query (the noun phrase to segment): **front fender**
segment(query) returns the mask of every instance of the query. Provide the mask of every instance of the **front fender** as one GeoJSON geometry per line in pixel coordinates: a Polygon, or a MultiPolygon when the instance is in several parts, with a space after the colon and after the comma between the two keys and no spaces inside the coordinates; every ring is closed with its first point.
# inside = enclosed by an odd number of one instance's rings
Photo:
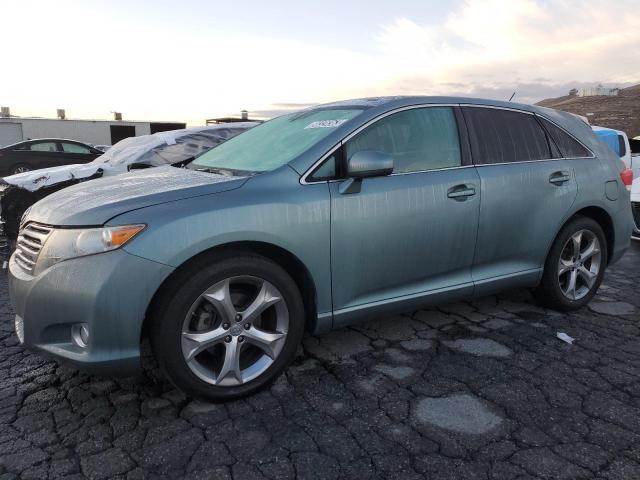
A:
{"type": "Polygon", "coordinates": [[[278,171],[252,178],[242,187],[235,190],[156,205],[123,214],[109,221],[115,224],[146,223],[146,230],[123,248],[129,253],[177,268],[191,258],[209,249],[235,242],[258,242],[270,244],[284,249],[296,257],[307,267],[316,287],[318,314],[331,311],[330,270],[330,213],[329,192],[326,184],[302,185],[298,182],[298,175],[291,169],[287,167],[278,171]]]}

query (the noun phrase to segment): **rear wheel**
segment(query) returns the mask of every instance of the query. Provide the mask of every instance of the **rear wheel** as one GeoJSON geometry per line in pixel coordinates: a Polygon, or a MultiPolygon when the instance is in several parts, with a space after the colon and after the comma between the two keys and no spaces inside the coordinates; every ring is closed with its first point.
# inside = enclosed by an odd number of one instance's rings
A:
{"type": "Polygon", "coordinates": [[[559,310],[568,311],[577,309],[587,304],[594,296],[602,281],[606,265],[607,253],[607,246],[603,230],[597,222],[590,218],[584,217],[576,217],[562,228],[552,247],[547,259],[541,283],[535,292],[537,299],[546,306],[559,310]]]}
{"type": "Polygon", "coordinates": [[[211,400],[225,400],[250,394],[266,385],[280,374],[293,358],[304,329],[304,309],[300,292],[291,278],[281,267],[266,258],[252,255],[210,260],[203,265],[194,263],[178,274],[163,292],[163,299],[156,307],[151,340],[155,356],[164,372],[175,385],[190,395],[211,400]]]}

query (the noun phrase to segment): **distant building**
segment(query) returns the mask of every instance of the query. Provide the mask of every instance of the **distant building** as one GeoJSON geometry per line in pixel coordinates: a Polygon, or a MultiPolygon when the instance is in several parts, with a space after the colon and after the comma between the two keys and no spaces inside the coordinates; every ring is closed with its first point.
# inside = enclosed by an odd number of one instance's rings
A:
{"type": "Polygon", "coordinates": [[[172,122],[127,121],[107,120],[67,120],[63,110],[58,112],[59,118],[54,119],[10,116],[8,108],[4,107],[0,116],[0,146],[18,142],[29,139],[42,138],[66,138],[96,145],[112,145],[127,137],[145,135],[163,131],[185,128],[187,123],[172,122]]]}
{"type": "Polygon", "coordinates": [[[601,85],[586,93],[593,93],[593,95],[566,95],[561,97],[546,99],[537,103],[538,105],[565,111],[588,118],[590,124],[606,127],[626,132],[629,138],[640,135],[640,84],[618,89],[603,89],[601,85]]]}
{"type": "Polygon", "coordinates": [[[578,92],[578,95],[583,97],[592,96],[617,96],[621,90],[618,88],[610,88],[604,87],[600,84],[599,86],[593,87],[583,89],[578,92]]]}

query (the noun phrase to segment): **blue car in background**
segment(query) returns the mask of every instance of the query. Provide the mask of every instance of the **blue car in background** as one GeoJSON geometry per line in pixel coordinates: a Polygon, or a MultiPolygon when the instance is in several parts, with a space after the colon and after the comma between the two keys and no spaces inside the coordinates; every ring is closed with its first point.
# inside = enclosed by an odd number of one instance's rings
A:
{"type": "Polygon", "coordinates": [[[630,140],[625,132],[604,127],[594,126],[592,128],[595,134],[615,152],[617,156],[621,158],[627,168],[632,170],[634,178],[640,178],[640,161],[638,141],[634,139],[630,140]]]}
{"type": "Polygon", "coordinates": [[[607,266],[619,259],[629,244],[632,226],[629,195],[621,176],[623,166],[614,152],[595,137],[589,126],[572,115],[540,107],[487,100],[447,97],[389,97],[346,101],[318,106],[279,117],[245,132],[208,151],[181,168],[162,166],[80,184],[53,194],[33,206],[22,219],[17,248],[9,263],[9,287],[18,338],[28,347],[77,366],[109,374],[129,374],[140,370],[143,346],[150,344],[154,359],[169,379],[189,395],[218,401],[246,395],[268,384],[290,364],[305,329],[317,334],[365,319],[490,294],[514,287],[530,287],[543,305],[564,311],[583,307],[596,293],[607,266]]]}

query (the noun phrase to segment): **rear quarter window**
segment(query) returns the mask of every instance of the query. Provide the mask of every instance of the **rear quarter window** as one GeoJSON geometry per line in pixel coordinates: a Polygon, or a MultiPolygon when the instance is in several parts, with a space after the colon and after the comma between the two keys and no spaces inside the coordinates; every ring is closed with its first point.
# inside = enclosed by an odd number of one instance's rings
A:
{"type": "Polygon", "coordinates": [[[553,158],[550,144],[544,130],[536,119],[534,115],[505,109],[477,107],[464,107],[463,112],[469,127],[469,137],[475,164],[491,164],[541,160],[553,158]]]}
{"type": "Polygon", "coordinates": [[[559,149],[564,158],[583,158],[592,156],[591,152],[570,135],[566,132],[551,122],[541,117],[539,117],[543,125],[559,149]]]}
{"type": "Polygon", "coordinates": [[[625,156],[627,152],[626,149],[626,145],[624,139],[625,138],[621,135],[618,135],[618,139],[619,147],[620,157],[624,157],[625,156]]]}
{"type": "Polygon", "coordinates": [[[34,143],[30,145],[30,150],[32,151],[45,152],[58,152],[59,150],[58,145],[54,142],[37,142],[39,143],[34,143]]]}

